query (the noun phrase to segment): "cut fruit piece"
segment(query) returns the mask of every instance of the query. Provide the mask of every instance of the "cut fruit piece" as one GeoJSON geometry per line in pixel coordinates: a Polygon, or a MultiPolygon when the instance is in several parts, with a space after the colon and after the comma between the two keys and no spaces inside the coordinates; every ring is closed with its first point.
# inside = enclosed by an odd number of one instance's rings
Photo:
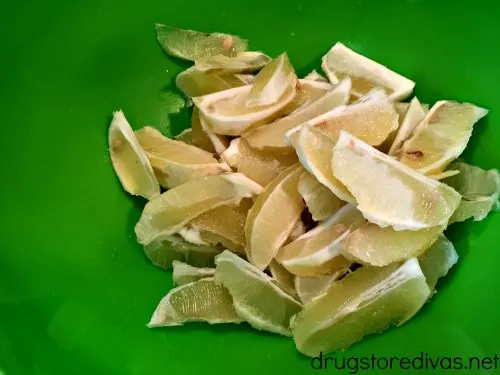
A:
{"type": "Polygon", "coordinates": [[[193,66],[178,74],[176,78],[176,85],[183,94],[191,98],[210,94],[242,86],[248,85],[248,82],[239,75],[227,74],[214,75],[202,72],[193,66]]]}
{"type": "Polygon", "coordinates": [[[365,95],[374,88],[379,87],[383,88],[392,100],[402,100],[409,96],[413,90],[416,83],[390,70],[386,67],[374,61],[351,50],[339,42],[334,45],[326,55],[322,58],[322,69],[334,85],[341,79],[349,75],[353,81],[353,86],[352,93],[358,98],[365,95]]]}
{"type": "Polygon", "coordinates": [[[460,173],[452,177],[446,178],[443,182],[454,188],[463,196],[459,206],[450,219],[450,223],[462,221],[472,218],[476,221],[483,220],[491,211],[499,209],[500,179],[500,175],[497,169],[486,170],[460,162],[456,162],[450,166],[450,171],[457,171],[460,173]]]}
{"type": "Polygon", "coordinates": [[[222,160],[234,169],[256,182],[265,187],[282,172],[294,164],[298,163],[298,159],[294,150],[286,150],[281,152],[275,151],[258,150],[250,147],[245,138],[241,137],[232,140],[229,147],[221,156],[222,160]]]}
{"type": "Polygon", "coordinates": [[[392,226],[396,230],[416,230],[438,226],[445,225],[459,204],[461,197],[455,190],[444,184],[424,176],[387,155],[382,153],[346,132],[341,132],[340,137],[333,150],[332,167],[334,176],[343,183],[356,199],[359,209],[366,219],[382,227],[392,226]]]}
{"type": "Polygon", "coordinates": [[[440,101],[435,104],[422,122],[418,125],[413,134],[402,146],[399,160],[404,164],[418,171],[423,174],[435,174],[444,170],[450,162],[457,158],[464,150],[472,133],[473,125],[488,113],[488,111],[468,103],[459,103],[451,101],[440,101]]]}
{"type": "Polygon", "coordinates": [[[212,131],[219,134],[239,136],[251,127],[270,122],[283,115],[283,112],[296,96],[297,78],[286,55],[282,55],[266,66],[256,77],[254,84],[224,91],[192,99],[208,121],[212,131]]]}
{"type": "Polygon", "coordinates": [[[306,232],[306,226],[302,220],[303,219],[298,219],[293,228],[285,243],[286,244],[294,241],[301,236],[306,232]]]}
{"type": "Polygon", "coordinates": [[[114,169],[124,189],[129,193],[133,195],[138,195],[150,199],[157,197],[160,193],[160,187],[146,153],[142,149],[130,125],[121,110],[113,113],[113,119],[109,128],[108,138],[110,155],[114,169]]]}
{"type": "Polygon", "coordinates": [[[208,152],[196,147],[164,137],[159,131],[151,127],[145,127],[135,132],[136,137],[141,147],[145,151],[157,178],[161,186],[168,189],[202,177],[219,175],[220,174],[231,172],[230,167],[224,163],[220,163],[208,152]]]}
{"type": "Polygon", "coordinates": [[[294,276],[289,272],[274,259],[269,265],[269,270],[273,279],[278,283],[281,288],[294,297],[298,297],[295,292],[294,280],[294,276]]]}
{"type": "Polygon", "coordinates": [[[402,146],[405,141],[411,137],[415,129],[424,119],[426,114],[423,109],[419,100],[415,97],[411,101],[408,109],[405,114],[404,119],[390,148],[388,154],[392,156],[398,155],[402,146]]]}
{"type": "Polygon", "coordinates": [[[228,251],[225,251],[216,258],[216,269],[215,278],[216,282],[225,286],[229,291],[233,299],[233,305],[239,316],[246,320],[253,327],[260,330],[264,330],[291,337],[289,326],[290,318],[301,310],[301,304],[277,286],[273,279],[236,255],[228,251]]]}
{"type": "Polygon", "coordinates": [[[181,29],[160,24],[155,24],[157,39],[164,50],[167,54],[183,59],[193,61],[204,57],[220,55],[229,56],[234,56],[248,48],[248,41],[233,35],[221,33],[207,33],[190,30],[181,29]]]}
{"type": "Polygon", "coordinates": [[[302,108],[310,104],[324,96],[328,92],[332,90],[335,86],[328,82],[322,82],[299,79],[298,84],[296,88],[297,92],[297,95],[289,106],[295,110],[292,111],[297,111],[302,108]]]}
{"type": "MultiPolygon", "coordinates": [[[[340,131],[344,130],[356,136],[368,144],[375,146],[382,145],[387,138],[399,127],[398,116],[393,104],[382,90],[375,90],[374,92],[355,103],[351,105],[338,107],[304,124],[312,126],[326,134],[335,142],[338,138],[340,131]]],[[[297,128],[286,134],[292,144],[295,144],[293,138],[297,136],[300,128],[297,128]]]]}
{"type": "Polygon", "coordinates": [[[437,174],[432,175],[428,175],[429,178],[436,180],[442,180],[456,175],[460,173],[460,171],[456,170],[446,170],[448,171],[441,172],[437,174]]]}
{"type": "Polygon", "coordinates": [[[317,129],[309,125],[305,124],[301,128],[297,142],[296,149],[299,159],[304,168],[312,174],[318,181],[329,189],[336,196],[342,200],[351,203],[356,203],[354,198],[343,184],[333,175],[331,167],[332,154],[335,143],[332,139],[317,129]]]}
{"type": "Polygon", "coordinates": [[[279,249],[275,259],[286,268],[291,273],[298,276],[315,276],[333,272],[349,266],[352,263],[342,255],[342,243],[352,230],[363,224],[365,221],[361,213],[350,205],[346,205],[333,216],[293,242],[279,249]]]}
{"type": "Polygon", "coordinates": [[[299,193],[297,187],[300,176],[303,172],[303,168],[299,165],[294,165],[278,175],[272,182],[267,185],[262,194],[258,196],[248,215],[245,227],[247,246],[246,250],[249,261],[260,270],[264,270],[269,264],[278,250],[285,242],[294,228],[304,208],[304,203],[299,193]]]}
{"type": "Polygon", "coordinates": [[[175,140],[181,142],[183,142],[189,145],[193,145],[193,138],[192,129],[186,129],[174,137],[175,140]]]}
{"type": "Polygon", "coordinates": [[[339,106],[346,104],[349,98],[350,92],[350,80],[346,79],[341,82],[334,88],[326,93],[320,98],[287,116],[279,119],[270,124],[262,126],[244,135],[244,137],[252,147],[260,149],[273,148],[283,149],[291,147],[286,140],[285,134],[290,130],[306,122],[339,106]]]}
{"type": "Polygon", "coordinates": [[[147,326],[150,328],[159,327],[179,326],[189,322],[206,322],[210,324],[229,323],[238,323],[243,322],[234,309],[231,296],[226,288],[216,284],[213,278],[208,278],[179,286],[171,290],[160,302],[147,326]]]}
{"type": "Polygon", "coordinates": [[[407,230],[403,231],[395,231],[392,227],[382,228],[375,224],[367,222],[349,235],[344,243],[343,254],[347,258],[362,264],[366,264],[376,266],[383,266],[418,256],[427,250],[444,230],[446,226],[440,226],[414,231],[407,230]]]}
{"type": "Polygon", "coordinates": [[[173,266],[173,261],[181,261],[197,267],[214,267],[214,258],[223,250],[207,246],[199,246],[186,242],[183,238],[178,235],[168,235],[159,237],[144,247],[145,254],[152,263],[156,266],[165,269],[171,269],[173,266]]]}
{"type": "Polygon", "coordinates": [[[250,73],[255,72],[261,69],[273,59],[261,52],[241,52],[233,57],[230,57],[222,55],[204,57],[195,61],[195,66],[199,71],[206,72],[210,72],[211,74],[246,73],[250,73]]]}
{"type": "Polygon", "coordinates": [[[172,276],[174,284],[178,285],[178,286],[198,281],[205,278],[209,278],[214,276],[215,272],[215,268],[208,268],[194,267],[188,264],[175,260],[172,262],[173,270],[172,276]]]}
{"type": "Polygon", "coordinates": [[[231,251],[244,254],[244,249],[246,245],[245,234],[245,224],[248,212],[252,205],[252,199],[243,199],[238,206],[221,206],[208,211],[191,220],[188,226],[201,232],[201,238],[211,245],[215,245],[219,243],[231,251]]]}
{"type": "Polygon", "coordinates": [[[147,244],[161,236],[175,233],[183,227],[191,220],[209,210],[224,205],[236,205],[244,198],[248,198],[262,192],[262,187],[240,173],[206,177],[188,182],[169,190],[146,204],[139,221],[135,227],[135,231],[139,243],[147,244]]]}
{"type": "Polygon", "coordinates": [[[305,172],[301,177],[299,181],[298,188],[299,192],[304,200],[309,211],[314,221],[321,221],[327,219],[337,212],[340,208],[344,206],[345,202],[340,199],[325,186],[318,181],[314,176],[307,172],[305,172]]]}
{"type": "Polygon", "coordinates": [[[429,297],[430,292],[417,260],[413,257],[402,265],[396,264],[381,268],[375,267],[364,267],[359,269],[330,286],[328,292],[310,304],[300,313],[292,318],[291,327],[297,348],[301,352],[310,356],[316,356],[321,352],[325,353],[341,351],[360,340],[366,335],[377,333],[383,331],[393,325],[401,325],[415,315],[429,297]]]}
{"type": "Polygon", "coordinates": [[[246,98],[245,103],[248,108],[268,106],[278,103],[280,100],[291,88],[296,86],[297,80],[293,67],[290,62],[286,53],[283,53],[277,58],[271,61],[262,71],[257,74],[255,82],[252,86],[251,90],[246,98]]]}
{"type": "Polygon", "coordinates": [[[307,305],[318,298],[319,298],[328,290],[331,285],[343,276],[347,275],[349,272],[348,268],[328,274],[319,276],[296,276],[294,284],[295,285],[295,289],[301,301],[305,305],[307,305]]]}
{"type": "Polygon", "coordinates": [[[323,76],[316,71],[317,70],[312,70],[312,71],[302,79],[307,80],[308,80],[320,82],[328,82],[328,79],[323,76]]]}
{"type": "Polygon", "coordinates": [[[191,122],[193,143],[204,150],[213,153],[220,155],[229,147],[229,138],[226,136],[216,134],[212,132],[209,128],[206,123],[206,119],[201,115],[196,107],[193,110],[191,122]]]}
{"type": "Polygon", "coordinates": [[[452,243],[444,235],[440,235],[436,241],[424,254],[419,257],[419,261],[422,271],[426,278],[426,281],[431,291],[434,291],[439,278],[446,276],[448,272],[457,262],[459,257],[452,243]]]}

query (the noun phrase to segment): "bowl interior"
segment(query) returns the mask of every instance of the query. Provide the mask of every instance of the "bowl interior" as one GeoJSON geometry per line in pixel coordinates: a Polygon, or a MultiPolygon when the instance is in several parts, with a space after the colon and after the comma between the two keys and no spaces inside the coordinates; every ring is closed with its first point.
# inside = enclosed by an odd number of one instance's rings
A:
{"type": "MultiPolygon", "coordinates": [[[[469,101],[492,110],[477,127],[463,158],[484,168],[499,167],[500,113],[498,94],[500,49],[495,30],[498,12],[487,0],[477,0],[462,6],[428,0],[382,1],[363,0],[340,2],[256,0],[251,4],[224,0],[217,1],[145,0],[140,2],[100,1],[70,2],[55,0],[47,4],[31,0],[23,3],[9,2],[0,15],[0,62],[2,133],[0,137],[1,190],[0,313],[0,373],[9,374],[160,374],[212,374],[235,371],[241,374],[273,373],[302,374],[312,370],[309,359],[297,353],[292,340],[252,330],[245,324],[212,327],[201,323],[165,330],[148,330],[145,325],[161,297],[171,288],[171,274],[149,265],[132,231],[145,201],[131,198],[122,190],[109,162],[106,135],[111,113],[121,107],[135,128],[151,123],[177,133],[189,124],[189,111],[182,107],[182,97],[172,93],[174,76],[188,65],[165,55],[155,41],[153,23],[160,22],[185,28],[236,33],[249,39],[253,50],[261,50],[274,57],[285,50],[301,76],[320,66],[320,57],[338,40],[416,81],[416,94],[422,102],[431,103],[441,99],[469,101]]],[[[498,348],[498,337],[491,332],[500,313],[500,299],[491,296],[500,287],[498,242],[500,215],[494,214],[482,222],[454,224],[448,232],[460,255],[459,263],[438,287],[438,293],[414,319],[400,328],[367,338],[347,351],[342,356],[418,356],[423,351],[430,355],[467,356],[492,355],[498,348]]]]}

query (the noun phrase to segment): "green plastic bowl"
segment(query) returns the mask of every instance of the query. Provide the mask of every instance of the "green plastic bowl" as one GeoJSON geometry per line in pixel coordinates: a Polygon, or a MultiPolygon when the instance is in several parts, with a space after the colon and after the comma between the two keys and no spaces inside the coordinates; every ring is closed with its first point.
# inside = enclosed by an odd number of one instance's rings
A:
{"type": "MultiPolygon", "coordinates": [[[[400,1],[367,0],[322,2],[314,0],[192,1],[179,0],[107,1],[42,1],[6,2],[0,14],[0,112],[3,124],[0,139],[1,190],[0,201],[0,374],[17,375],[125,374],[130,375],[189,374],[316,374],[308,358],[299,354],[290,339],[255,331],[248,326],[195,324],[168,329],[148,330],[145,325],[161,297],[171,288],[171,274],[149,264],[132,231],[145,202],[125,194],[114,174],[107,151],[107,130],[111,113],[121,107],[135,128],[150,124],[179,131],[188,125],[188,110],[175,111],[179,98],[172,94],[174,76],[188,65],[165,55],[155,40],[154,22],[199,30],[235,33],[250,39],[252,49],[264,51],[273,57],[286,50],[300,76],[319,66],[321,56],[338,40],[417,82],[416,93],[425,104],[442,99],[469,101],[492,110],[477,127],[463,158],[484,168],[500,167],[500,78],[499,9],[491,0],[459,1],[414,0],[400,1]]],[[[419,356],[422,351],[431,356],[492,356],[500,351],[498,320],[500,316],[500,215],[493,214],[482,222],[454,224],[447,233],[460,254],[459,263],[438,286],[438,294],[408,324],[380,335],[370,336],[340,356],[419,356]]],[[[387,368],[365,373],[388,373],[387,368]]],[[[396,366],[392,373],[402,373],[396,366]]]]}

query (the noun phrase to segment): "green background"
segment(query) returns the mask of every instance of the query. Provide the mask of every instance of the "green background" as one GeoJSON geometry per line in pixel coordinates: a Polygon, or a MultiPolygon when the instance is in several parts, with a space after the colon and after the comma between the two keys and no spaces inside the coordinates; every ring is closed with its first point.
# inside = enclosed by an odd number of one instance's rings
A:
{"type": "MultiPolygon", "coordinates": [[[[155,41],[153,22],[161,22],[186,28],[237,33],[251,40],[251,48],[274,56],[286,50],[301,76],[319,65],[320,58],[337,40],[417,81],[416,92],[422,102],[431,103],[442,98],[470,101],[493,110],[477,127],[464,158],[484,168],[500,167],[500,112],[500,78],[499,7],[490,0],[465,2],[424,0],[390,1],[357,0],[353,1],[257,0],[250,2],[165,0],[119,1],[88,0],[84,1],[31,1],[3,3],[0,12],[0,208],[0,371],[8,375],[145,374],[310,374],[309,360],[296,352],[292,340],[254,331],[245,325],[212,327],[202,324],[163,330],[148,330],[145,325],[160,298],[171,288],[170,273],[150,266],[132,232],[145,201],[131,198],[122,190],[109,162],[106,133],[112,111],[122,108],[135,128],[151,123],[167,130],[170,122],[178,131],[187,125],[187,110],[172,115],[183,101],[169,92],[174,78],[186,65],[165,55],[155,41]]],[[[345,355],[418,355],[422,349],[433,355],[489,355],[500,352],[500,272],[500,214],[494,214],[483,222],[455,224],[449,233],[461,257],[459,264],[439,287],[439,294],[409,324],[353,346],[345,355]]]]}

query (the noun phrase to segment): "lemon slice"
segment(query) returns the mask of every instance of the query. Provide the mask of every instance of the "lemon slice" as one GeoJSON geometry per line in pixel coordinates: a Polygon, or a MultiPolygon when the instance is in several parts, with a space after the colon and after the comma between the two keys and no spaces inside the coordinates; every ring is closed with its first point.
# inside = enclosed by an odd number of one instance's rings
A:
{"type": "Polygon", "coordinates": [[[328,82],[328,79],[323,76],[316,71],[317,70],[313,70],[302,79],[307,80],[308,80],[320,82],[328,82]]]}
{"type": "Polygon", "coordinates": [[[350,80],[347,79],[340,82],[336,87],[325,93],[320,98],[313,100],[310,104],[303,107],[289,115],[279,119],[270,124],[262,126],[244,135],[244,137],[251,147],[260,149],[271,148],[291,148],[285,138],[285,134],[290,130],[300,125],[305,122],[310,120],[339,106],[347,104],[350,93],[350,80]]]}
{"type": "Polygon", "coordinates": [[[208,56],[203,57],[195,61],[195,66],[199,71],[206,72],[213,74],[242,73],[251,73],[261,69],[273,59],[261,52],[241,52],[233,57],[229,57],[224,55],[208,56]]]}
{"type": "Polygon", "coordinates": [[[480,108],[468,103],[459,103],[451,101],[438,101],[431,109],[425,118],[417,127],[412,136],[403,144],[399,160],[403,163],[423,174],[435,174],[441,172],[450,162],[458,157],[464,150],[472,133],[473,125],[487,114],[487,110],[480,108]]]}
{"type": "Polygon", "coordinates": [[[448,272],[457,262],[459,257],[453,245],[444,235],[440,235],[434,243],[424,254],[419,257],[419,261],[422,271],[426,277],[426,281],[431,291],[434,291],[439,278],[446,276],[448,272]]]}
{"type": "Polygon", "coordinates": [[[427,250],[444,230],[446,226],[438,226],[417,231],[406,230],[402,231],[396,231],[390,227],[382,228],[375,224],[371,223],[366,223],[348,235],[344,244],[343,253],[346,257],[359,263],[377,266],[383,266],[418,256],[427,250]]]}
{"type": "Polygon", "coordinates": [[[284,53],[272,61],[258,74],[250,92],[247,97],[245,102],[246,106],[250,108],[267,106],[275,104],[293,87],[297,84],[297,79],[293,67],[290,62],[286,53],[284,53]]]}
{"type": "Polygon", "coordinates": [[[450,219],[450,223],[462,221],[472,218],[476,221],[483,220],[490,212],[499,208],[500,180],[500,175],[497,169],[488,170],[484,170],[478,167],[459,162],[457,162],[451,165],[451,171],[457,171],[460,173],[452,177],[446,178],[443,182],[453,187],[463,196],[459,206],[450,219]]]}
{"type": "Polygon", "coordinates": [[[144,247],[145,254],[153,265],[165,269],[171,269],[173,266],[173,261],[181,261],[197,267],[210,267],[214,266],[214,258],[223,250],[207,246],[200,246],[187,242],[178,235],[168,235],[159,237],[144,247]]]}
{"type": "Polygon", "coordinates": [[[275,259],[286,268],[291,273],[298,276],[315,276],[333,272],[341,269],[351,264],[342,254],[342,243],[350,232],[365,221],[360,212],[350,205],[346,205],[333,216],[299,238],[293,242],[279,249],[275,259]]]}
{"type": "Polygon", "coordinates": [[[193,66],[178,74],[176,78],[176,85],[183,94],[191,98],[209,94],[247,85],[248,85],[248,81],[239,75],[229,74],[220,74],[218,75],[210,74],[200,71],[194,66],[193,66]]]}
{"type": "Polygon", "coordinates": [[[286,150],[282,152],[261,150],[251,148],[245,138],[237,138],[232,140],[229,147],[225,152],[221,154],[221,159],[234,169],[261,185],[265,186],[285,170],[298,162],[297,154],[292,150],[286,150]]]}
{"type": "Polygon", "coordinates": [[[269,271],[273,279],[277,282],[279,286],[289,294],[294,297],[298,297],[295,292],[294,280],[294,276],[289,272],[274,259],[269,265],[269,271]]]}
{"type": "Polygon", "coordinates": [[[215,274],[215,268],[194,267],[188,264],[178,261],[174,260],[172,263],[173,269],[172,277],[175,284],[179,286],[187,284],[201,280],[201,279],[213,277],[215,274]]]}
{"type": "Polygon", "coordinates": [[[204,150],[211,153],[215,153],[219,155],[223,153],[229,146],[229,137],[213,133],[208,125],[204,116],[200,114],[197,108],[193,108],[191,123],[192,129],[192,135],[193,143],[204,150]]]}
{"type": "Polygon", "coordinates": [[[113,119],[109,128],[108,138],[110,155],[114,169],[124,189],[132,195],[139,195],[148,199],[152,199],[160,194],[160,187],[146,153],[143,151],[122,111],[118,111],[113,113],[113,119]]]}
{"type": "Polygon", "coordinates": [[[278,250],[288,238],[300,216],[304,208],[304,203],[298,191],[297,187],[300,176],[303,172],[303,168],[299,165],[294,165],[277,176],[272,182],[267,185],[262,194],[258,196],[248,215],[245,227],[245,231],[247,243],[247,257],[252,264],[259,269],[264,270],[269,264],[278,250]]]}
{"type": "Polygon", "coordinates": [[[248,48],[248,41],[233,35],[221,33],[206,33],[190,30],[181,29],[161,24],[155,24],[157,39],[160,44],[166,53],[172,56],[187,60],[197,60],[204,57],[209,56],[223,55],[228,56],[234,56],[248,48]]]}
{"type": "MultiPolygon", "coordinates": [[[[387,96],[382,90],[377,90],[352,105],[338,107],[306,123],[320,130],[335,141],[338,139],[339,132],[344,130],[358,137],[367,143],[374,146],[382,145],[387,138],[399,127],[398,116],[393,104],[387,96]]],[[[294,130],[291,130],[288,136],[293,137],[294,130]]]]}
{"type": "Polygon", "coordinates": [[[412,100],[404,116],[404,120],[403,120],[395,138],[392,144],[388,153],[389,155],[394,156],[399,154],[401,147],[406,140],[411,137],[416,127],[422,122],[426,115],[418,99],[415,96],[412,100]]]}
{"type": "Polygon", "coordinates": [[[171,290],[160,302],[147,326],[150,328],[160,327],[179,326],[189,322],[206,322],[210,324],[231,323],[239,323],[243,321],[238,315],[235,310],[232,303],[232,299],[227,289],[215,283],[213,278],[205,278],[197,281],[182,285],[171,290]]]}
{"type": "Polygon", "coordinates": [[[333,150],[332,167],[334,176],[343,183],[356,199],[359,209],[366,219],[382,227],[392,226],[396,230],[415,230],[445,225],[457,207],[460,201],[460,195],[453,189],[444,184],[424,176],[387,155],[382,153],[346,132],[341,132],[340,137],[333,150]]]}
{"type": "Polygon", "coordinates": [[[322,184],[328,188],[335,196],[344,201],[351,203],[355,203],[355,199],[341,182],[333,175],[331,167],[331,161],[333,148],[335,144],[333,140],[320,131],[309,125],[305,124],[300,131],[296,147],[297,154],[302,165],[308,171],[322,184]]]}
{"type": "Polygon", "coordinates": [[[291,326],[297,349],[308,356],[316,356],[321,352],[325,353],[341,351],[360,340],[365,336],[383,331],[392,325],[401,325],[417,313],[430,295],[430,290],[417,260],[413,257],[402,265],[396,264],[385,267],[364,267],[356,271],[331,285],[327,293],[310,304],[300,313],[292,318],[291,326]]]}
{"type": "Polygon", "coordinates": [[[340,199],[325,186],[318,181],[314,176],[306,172],[300,178],[298,186],[298,190],[304,200],[309,211],[314,221],[321,221],[330,217],[338,211],[341,207],[345,205],[345,202],[340,199]]]}
{"type": "Polygon", "coordinates": [[[240,253],[244,253],[246,242],[244,230],[247,215],[252,205],[251,199],[242,199],[241,203],[237,206],[221,206],[208,211],[198,216],[189,222],[189,227],[201,232],[201,238],[206,242],[213,245],[220,243],[229,250],[240,253]]]}
{"type": "Polygon", "coordinates": [[[346,268],[332,273],[319,276],[296,276],[294,282],[295,289],[302,303],[306,306],[327,292],[330,286],[340,278],[349,273],[348,268],[346,268]]]}
{"type": "Polygon", "coordinates": [[[207,95],[192,99],[210,124],[211,128],[215,133],[226,135],[241,135],[252,126],[256,126],[273,120],[283,115],[280,111],[295,99],[297,79],[286,55],[282,55],[266,66],[256,77],[254,84],[207,95]]]}
{"type": "Polygon", "coordinates": [[[224,163],[220,163],[209,153],[196,147],[164,137],[159,131],[151,127],[145,127],[135,132],[136,137],[141,147],[146,153],[161,186],[167,188],[172,188],[192,180],[208,176],[212,176],[221,174],[231,172],[230,167],[224,163]]]}
{"type": "Polygon", "coordinates": [[[351,50],[341,43],[336,43],[322,59],[322,66],[323,70],[333,84],[337,83],[341,79],[349,75],[353,81],[353,86],[352,93],[357,97],[362,97],[375,87],[380,87],[384,89],[392,100],[402,100],[409,96],[413,90],[416,83],[390,70],[386,67],[374,61],[351,50]]]}
{"type": "Polygon", "coordinates": [[[174,140],[185,143],[189,145],[193,145],[192,130],[193,129],[189,128],[184,130],[183,131],[174,137],[174,140]]]}
{"type": "Polygon", "coordinates": [[[216,257],[216,267],[215,280],[227,288],[233,299],[233,305],[239,316],[246,320],[250,325],[259,330],[265,330],[283,335],[290,336],[289,324],[290,318],[301,310],[301,304],[277,286],[273,279],[236,255],[228,251],[224,252],[216,257]]]}
{"type": "Polygon", "coordinates": [[[139,221],[135,226],[135,230],[139,243],[146,244],[163,235],[172,234],[179,230],[191,220],[209,210],[223,205],[238,204],[243,198],[247,198],[262,192],[262,187],[239,173],[206,177],[188,182],[169,190],[146,204],[139,221]]]}

